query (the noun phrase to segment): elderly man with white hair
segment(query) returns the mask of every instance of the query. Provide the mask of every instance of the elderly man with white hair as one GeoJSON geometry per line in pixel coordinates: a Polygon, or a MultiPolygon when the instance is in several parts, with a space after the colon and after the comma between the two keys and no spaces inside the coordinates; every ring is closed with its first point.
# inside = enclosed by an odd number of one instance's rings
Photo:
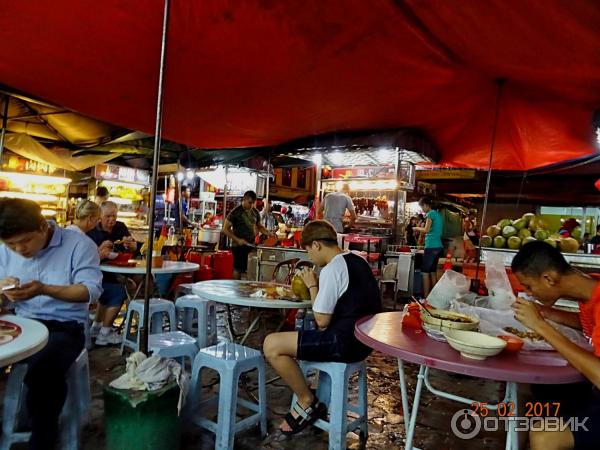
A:
{"type": "MultiPolygon", "coordinates": [[[[118,344],[123,340],[112,327],[113,323],[117,316],[126,297],[126,291],[124,285],[119,283],[115,274],[103,273],[103,293],[99,300],[99,305],[95,321],[91,330],[92,337],[96,337],[96,344],[101,346],[118,344]]],[[[99,223],[87,234],[101,250],[107,248],[124,251],[135,252],[137,248],[137,243],[130,233],[127,227],[123,222],[117,221],[118,207],[114,202],[106,201],[101,204],[101,217],[99,223]]]]}

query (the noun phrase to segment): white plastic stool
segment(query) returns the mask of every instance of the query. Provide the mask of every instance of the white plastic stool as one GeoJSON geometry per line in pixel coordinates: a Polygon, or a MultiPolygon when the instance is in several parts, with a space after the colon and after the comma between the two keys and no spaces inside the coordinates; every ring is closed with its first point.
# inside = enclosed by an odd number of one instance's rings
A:
{"type": "MultiPolygon", "coordinates": [[[[126,346],[135,351],[139,351],[141,336],[140,329],[144,314],[144,300],[134,300],[129,303],[125,323],[123,337],[123,341],[121,345],[121,354],[126,346]],[[137,332],[130,338],[130,333],[133,315],[135,313],[137,313],[137,332]]],[[[150,299],[150,307],[149,334],[163,333],[163,316],[168,314],[170,328],[169,331],[176,331],[176,315],[175,306],[172,301],[155,298],[150,299]]]]}
{"type": "Polygon", "coordinates": [[[196,336],[199,348],[203,348],[217,344],[217,332],[216,303],[195,295],[186,295],[176,299],[175,304],[178,317],[182,317],[182,330],[191,335],[196,336]],[[194,330],[193,323],[194,318],[197,318],[197,328],[194,330]]]}
{"type": "Polygon", "coordinates": [[[218,423],[199,415],[193,416],[192,420],[198,425],[216,434],[215,448],[219,450],[228,450],[233,449],[235,434],[259,424],[263,438],[267,433],[266,390],[265,377],[265,364],[262,354],[258,351],[235,343],[223,342],[211,347],[200,349],[194,361],[192,372],[192,379],[190,393],[190,399],[192,414],[196,413],[196,407],[201,412],[207,404],[215,404],[218,398],[218,423]],[[256,369],[258,373],[259,404],[238,397],[238,384],[241,374],[256,369]],[[203,368],[208,368],[218,371],[220,378],[219,395],[206,399],[201,399],[201,373],[203,368]],[[238,404],[252,411],[252,415],[237,422],[236,416],[238,404]]]}
{"type": "Polygon", "coordinates": [[[192,366],[199,349],[196,340],[191,336],[181,331],[173,331],[169,332],[152,334],[148,336],[148,348],[154,355],[174,359],[187,357],[190,361],[190,366],[192,366]]]}
{"type": "MultiPolygon", "coordinates": [[[[313,425],[329,433],[329,450],[336,450],[346,449],[346,434],[360,428],[360,437],[363,442],[368,438],[367,389],[366,364],[362,361],[354,363],[322,362],[299,361],[300,368],[306,377],[309,372],[317,370],[319,374],[319,382],[317,390],[317,396],[320,401],[328,406],[329,420],[318,419],[313,425]],[[349,380],[354,374],[358,374],[358,405],[353,405],[348,403],[348,386],[349,380]],[[350,411],[357,414],[358,418],[349,420],[346,414],[350,411]]],[[[294,394],[292,404],[298,400],[294,394]]]]}
{"type": "MultiPolygon", "coordinates": [[[[67,389],[67,396],[59,419],[61,450],[75,450],[79,448],[81,430],[87,421],[91,402],[91,395],[89,381],[89,366],[87,350],[84,349],[77,358],[66,373],[67,389]]],[[[31,432],[18,432],[19,420],[25,411],[25,402],[27,387],[23,382],[28,368],[26,364],[17,364],[13,366],[7,382],[4,403],[2,427],[2,436],[0,442],[0,449],[8,450],[13,443],[28,442],[31,436],[31,432]]]]}

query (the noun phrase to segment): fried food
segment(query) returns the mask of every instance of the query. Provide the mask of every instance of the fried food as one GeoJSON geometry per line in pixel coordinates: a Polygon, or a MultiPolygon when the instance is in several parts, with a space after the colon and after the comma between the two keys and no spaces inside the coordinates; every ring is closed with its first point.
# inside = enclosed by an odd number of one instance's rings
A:
{"type": "Polygon", "coordinates": [[[523,339],[529,339],[535,341],[545,340],[543,338],[543,337],[536,332],[531,330],[529,331],[521,331],[513,327],[504,327],[503,330],[516,336],[523,339]]]}

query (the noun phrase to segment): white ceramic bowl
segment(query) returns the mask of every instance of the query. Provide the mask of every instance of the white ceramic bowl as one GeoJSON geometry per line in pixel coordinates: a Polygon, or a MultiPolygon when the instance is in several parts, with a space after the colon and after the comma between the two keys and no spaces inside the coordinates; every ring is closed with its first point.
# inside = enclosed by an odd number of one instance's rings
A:
{"type": "Polygon", "coordinates": [[[444,332],[454,329],[467,330],[477,330],[480,321],[475,317],[450,311],[429,308],[432,313],[438,317],[432,317],[425,311],[421,309],[420,316],[423,322],[427,325],[429,329],[444,332]],[[456,319],[458,318],[468,320],[468,322],[460,322],[450,319],[456,319]]]}
{"type": "Polygon", "coordinates": [[[453,348],[459,351],[462,356],[473,359],[483,360],[490,356],[498,355],[506,346],[507,342],[499,338],[472,331],[458,330],[449,330],[444,333],[448,343],[453,348]]]}

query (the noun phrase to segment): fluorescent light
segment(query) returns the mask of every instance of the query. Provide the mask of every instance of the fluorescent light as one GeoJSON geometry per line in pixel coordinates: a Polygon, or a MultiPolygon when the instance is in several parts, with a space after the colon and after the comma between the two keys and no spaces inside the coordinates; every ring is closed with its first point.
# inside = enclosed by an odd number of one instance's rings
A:
{"type": "Polygon", "coordinates": [[[132,211],[119,211],[118,214],[119,217],[128,218],[130,218],[137,217],[137,213],[132,211]]]}
{"type": "Polygon", "coordinates": [[[343,163],[344,157],[342,153],[338,151],[334,152],[330,155],[331,162],[332,160],[333,165],[340,165],[343,163]]]}
{"type": "Polygon", "coordinates": [[[315,165],[321,165],[322,163],[322,156],[320,153],[316,153],[312,156],[312,160],[315,165]]]}
{"type": "Polygon", "coordinates": [[[47,209],[42,209],[41,212],[43,216],[47,217],[51,217],[56,216],[57,212],[53,210],[47,209]]]}
{"type": "Polygon", "coordinates": [[[118,205],[130,205],[134,202],[130,199],[123,198],[117,197],[109,197],[108,200],[117,204],[118,205]]]}
{"type": "Polygon", "coordinates": [[[184,174],[182,172],[178,172],[177,175],[177,179],[178,181],[182,181],[184,178],[184,174]]]}
{"type": "Polygon", "coordinates": [[[30,183],[37,184],[46,184],[50,185],[55,184],[69,184],[72,180],[68,178],[63,177],[59,177],[40,175],[28,174],[24,173],[4,172],[0,172],[0,178],[4,178],[9,179],[14,182],[18,184],[30,183]]]}
{"type": "Polygon", "coordinates": [[[144,188],[144,185],[143,185],[132,183],[117,181],[102,181],[102,185],[110,189],[110,188],[117,187],[121,187],[132,188],[136,190],[140,190],[144,188]]]}
{"type": "Polygon", "coordinates": [[[21,192],[1,191],[0,193],[0,197],[5,198],[9,198],[26,199],[39,202],[56,202],[59,200],[59,196],[48,194],[26,193],[21,192]]]}

